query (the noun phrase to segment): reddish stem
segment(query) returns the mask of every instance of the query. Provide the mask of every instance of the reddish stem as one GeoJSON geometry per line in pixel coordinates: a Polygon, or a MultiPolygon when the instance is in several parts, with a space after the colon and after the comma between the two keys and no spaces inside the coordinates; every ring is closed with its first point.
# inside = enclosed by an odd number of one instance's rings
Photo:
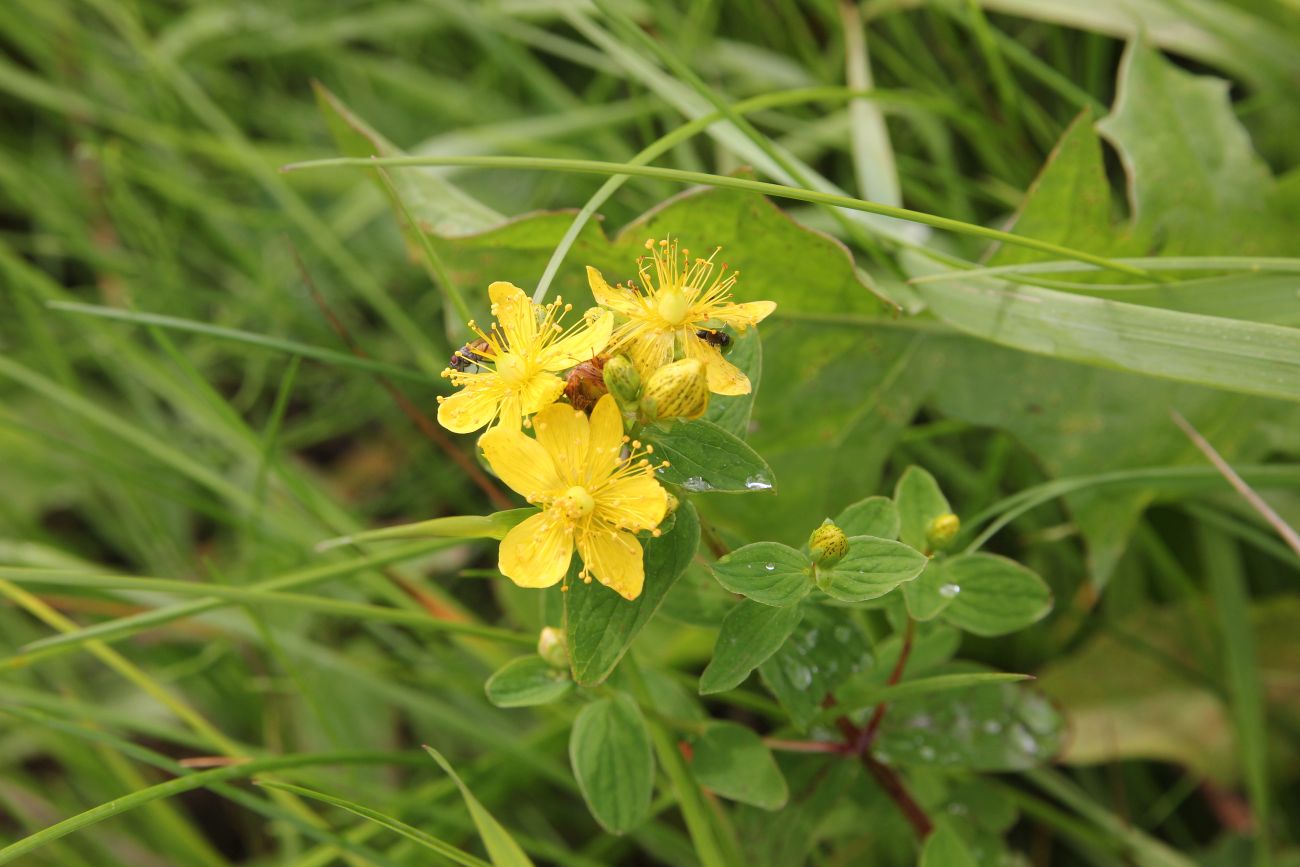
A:
{"type": "Polygon", "coordinates": [[[908,793],[901,779],[895,771],[867,753],[862,755],[862,760],[868,771],[900,810],[915,832],[918,838],[924,840],[933,831],[933,825],[924,811],[908,793]]]}
{"type": "MultiPolygon", "coordinates": [[[[905,626],[898,658],[887,682],[888,687],[894,685],[900,681],[910,655],[914,640],[915,625],[913,620],[909,617],[905,626]]],[[[861,733],[859,739],[855,744],[855,750],[860,753],[865,753],[873,743],[883,719],[887,707],[887,703],[881,702],[876,706],[871,717],[861,733]]]]}

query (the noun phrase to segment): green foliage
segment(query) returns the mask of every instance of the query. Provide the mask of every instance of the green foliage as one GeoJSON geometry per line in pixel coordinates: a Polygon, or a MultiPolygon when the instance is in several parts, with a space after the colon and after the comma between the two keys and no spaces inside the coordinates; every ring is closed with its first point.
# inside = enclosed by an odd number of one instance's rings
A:
{"type": "Polygon", "coordinates": [[[494,673],[485,683],[485,691],[489,701],[499,707],[524,707],[551,703],[564,697],[573,688],[573,682],[565,672],[558,671],[539,656],[533,655],[512,660],[494,673]]]}
{"type": "Polygon", "coordinates": [[[649,810],[653,786],[654,763],[649,735],[638,705],[625,694],[617,693],[610,697],[600,699],[584,707],[575,720],[569,742],[569,753],[575,777],[593,816],[610,832],[622,833],[637,827],[646,817],[649,810]]]}
{"type": "Polygon", "coordinates": [[[778,810],[786,804],[789,794],[786,782],[770,751],[750,728],[731,723],[710,724],[691,744],[693,773],[700,784],[727,798],[768,810],[778,810]]]}

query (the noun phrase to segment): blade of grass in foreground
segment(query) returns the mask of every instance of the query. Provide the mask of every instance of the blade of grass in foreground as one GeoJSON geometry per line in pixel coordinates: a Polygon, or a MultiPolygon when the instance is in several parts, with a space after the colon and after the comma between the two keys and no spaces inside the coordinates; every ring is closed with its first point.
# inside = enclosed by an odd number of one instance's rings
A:
{"type": "Polygon", "coordinates": [[[631,175],[684,183],[728,188],[893,217],[962,234],[1015,245],[1098,266],[1105,269],[1148,278],[1152,276],[1146,271],[1102,257],[1050,243],[974,224],[899,207],[880,204],[850,197],[743,178],[659,167],[591,160],[549,158],[448,156],[363,159],[337,158],[288,164],[281,169],[286,172],[303,170],[345,167],[389,167],[452,166],[568,172],[602,175],[631,175]]]}
{"type": "Polygon", "coordinates": [[[348,800],[304,787],[273,781],[256,781],[260,786],[292,793],[300,796],[336,806],[403,836],[455,863],[471,867],[488,867],[488,863],[411,825],[372,809],[348,800]]]}
{"type": "Polygon", "coordinates": [[[0,849],[0,865],[9,863],[67,835],[155,800],[194,790],[216,782],[249,777],[259,773],[325,765],[348,764],[419,764],[421,759],[413,754],[376,751],[340,751],[323,753],[290,755],[254,760],[179,777],[114,799],[59,822],[0,849]]]}
{"type": "Polygon", "coordinates": [[[64,570],[26,569],[0,566],[0,578],[21,584],[42,584],[103,590],[131,590],[213,598],[251,605],[275,605],[367,620],[390,622],[417,628],[466,635],[528,646],[536,644],[536,637],[514,631],[464,622],[436,619],[426,613],[315,596],[271,591],[229,585],[136,576],[122,576],[109,573],[71,572],[64,570]]]}
{"type": "Polygon", "coordinates": [[[459,776],[449,762],[436,750],[427,745],[423,748],[439,765],[456,784],[468,809],[492,861],[498,867],[533,867],[532,862],[501,825],[481,803],[459,776]]]}
{"type": "MultiPolygon", "coordinates": [[[[47,638],[27,645],[21,655],[5,660],[8,666],[23,665],[55,653],[71,650],[88,641],[95,640],[110,642],[182,618],[195,616],[237,603],[232,600],[217,598],[208,595],[201,599],[109,621],[64,634],[47,638]]],[[[248,588],[261,591],[276,591],[308,586],[363,570],[399,562],[464,543],[462,539],[437,539],[404,545],[384,552],[287,573],[255,583],[248,588]]]]}

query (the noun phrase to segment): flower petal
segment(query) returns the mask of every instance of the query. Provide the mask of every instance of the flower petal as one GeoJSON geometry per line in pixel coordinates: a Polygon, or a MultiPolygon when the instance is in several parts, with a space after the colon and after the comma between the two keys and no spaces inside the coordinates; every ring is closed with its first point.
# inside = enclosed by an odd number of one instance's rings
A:
{"type": "Polygon", "coordinates": [[[562,370],[591,359],[605,349],[610,340],[613,328],[613,314],[606,310],[593,309],[588,311],[584,323],[567,336],[548,346],[540,355],[539,361],[544,369],[553,371],[562,370]]]}
{"type": "Polygon", "coordinates": [[[673,360],[674,340],[674,332],[645,328],[632,330],[628,339],[630,344],[628,352],[633,363],[644,382],[654,371],[673,360]]]}
{"type": "Polygon", "coordinates": [[[484,434],[479,440],[479,444],[493,470],[509,487],[530,500],[557,495],[563,488],[550,455],[541,445],[518,430],[508,427],[498,426],[484,434]]]}
{"type": "Polygon", "coordinates": [[[497,281],[489,285],[489,294],[492,304],[492,312],[505,334],[508,346],[513,352],[525,352],[537,336],[537,318],[533,304],[523,290],[513,284],[503,281],[497,281]]]}
{"type": "Polygon", "coordinates": [[[565,404],[553,404],[534,417],[533,426],[536,433],[536,440],[554,462],[557,476],[566,486],[583,484],[586,465],[589,440],[589,424],[585,414],[565,404]]]}
{"type": "Polygon", "coordinates": [[[597,269],[587,265],[586,271],[590,288],[597,304],[610,310],[627,316],[641,311],[641,306],[638,302],[638,296],[635,292],[610,286],[597,269]]]}
{"type": "Polygon", "coordinates": [[[437,416],[442,426],[455,433],[470,433],[491,423],[498,414],[504,395],[500,381],[494,373],[482,373],[468,379],[462,389],[440,401],[437,416]]]}
{"type": "Polygon", "coordinates": [[[499,553],[499,570],[520,587],[533,588],[550,587],[562,580],[568,569],[573,549],[572,532],[558,513],[545,511],[527,519],[509,531],[501,543],[499,553]]]}
{"type": "Polygon", "coordinates": [[[750,393],[751,385],[746,374],[723,357],[718,349],[692,335],[687,341],[687,356],[701,360],[705,367],[709,391],[721,395],[741,395],[750,393]]]}
{"type": "Polygon", "coordinates": [[[564,379],[549,373],[537,373],[528,379],[518,396],[519,407],[522,415],[532,415],[554,404],[564,391],[566,383],[564,379]]]}
{"type": "Polygon", "coordinates": [[[596,503],[595,520],[634,531],[649,530],[659,525],[665,516],[667,505],[667,496],[664,488],[648,473],[642,475],[626,476],[592,492],[596,503]]]}
{"type": "Polygon", "coordinates": [[[704,314],[709,318],[714,319],[742,330],[747,327],[754,326],[773,312],[777,305],[771,301],[757,301],[735,304],[724,304],[711,307],[704,314]]]}
{"type": "Polygon", "coordinates": [[[599,399],[590,416],[590,430],[584,484],[600,485],[616,468],[623,443],[624,429],[622,413],[615,399],[607,394],[599,399]]]}
{"type": "Polygon", "coordinates": [[[644,569],[641,545],[634,535],[629,533],[615,530],[611,527],[592,522],[586,530],[579,530],[576,536],[576,542],[586,570],[600,582],[631,601],[641,594],[644,582],[644,569]]]}

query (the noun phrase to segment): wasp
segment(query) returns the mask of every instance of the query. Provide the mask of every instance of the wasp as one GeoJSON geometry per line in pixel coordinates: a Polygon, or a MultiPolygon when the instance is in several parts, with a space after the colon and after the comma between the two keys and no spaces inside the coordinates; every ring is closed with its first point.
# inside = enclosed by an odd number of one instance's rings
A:
{"type": "Polygon", "coordinates": [[[718,330],[701,329],[696,331],[696,337],[712,346],[720,351],[724,351],[729,347],[732,342],[731,336],[724,331],[718,330]]]}
{"type": "Polygon", "coordinates": [[[479,339],[464,345],[452,355],[448,363],[450,368],[458,372],[464,372],[468,366],[481,364],[486,358],[480,353],[489,346],[485,340],[479,339]]]}

